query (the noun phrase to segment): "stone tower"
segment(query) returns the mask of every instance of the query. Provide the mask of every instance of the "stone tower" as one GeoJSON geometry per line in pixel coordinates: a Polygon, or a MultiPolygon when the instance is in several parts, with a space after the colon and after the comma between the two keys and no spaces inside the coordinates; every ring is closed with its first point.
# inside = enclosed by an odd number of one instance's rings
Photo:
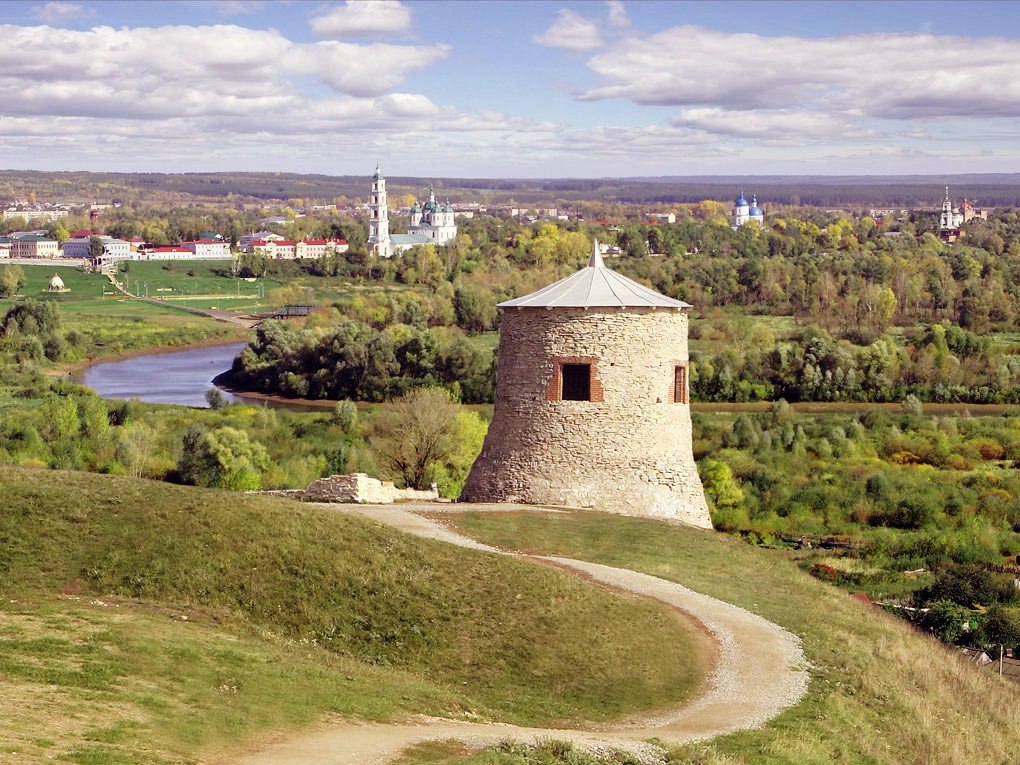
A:
{"type": "Polygon", "coordinates": [[[368,244],[372,253],[377,256],[389,258],[393,255],[388,226],[388,208],[385,178],[381,173],[378,163],[373,178],[371,194],[368,244]]]}
{"type": "Polygon", "coordinates": [[[502,303],[498,370],[493,419],[481,452],[466,481],[460,500],[475,502],[516,502],[587,507],[628,515],[676,520],[708,529],[712,525],[693,457],[687,371],[688,305],[655,292],[606,268],[597,241],[587,267],[530,295],[502,303]]]}

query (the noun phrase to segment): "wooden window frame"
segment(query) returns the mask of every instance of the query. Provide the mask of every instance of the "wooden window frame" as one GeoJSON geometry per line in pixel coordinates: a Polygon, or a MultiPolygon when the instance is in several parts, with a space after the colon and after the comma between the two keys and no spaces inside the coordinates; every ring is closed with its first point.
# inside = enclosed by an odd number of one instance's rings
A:
{"type": "Polygon", "coordinates": [[[677,362],[674,367],[674,376],[671,399],[672,403],[685,404],[689,404],[689,385],[688,364],[685,362],[677,362]]]}
{"type": "Polygon", "coordinates": [[[604,391],[598,371],[598,359],[594,357],[582,356],[558,356],[552,358],[553,372],[546,386],[546,401],[563,401],[563,365],[586,365],[590,367],[589,390],[589,398],[586,402],[582,401],[575,403],[600,403],[604,401],[604,391]]]}

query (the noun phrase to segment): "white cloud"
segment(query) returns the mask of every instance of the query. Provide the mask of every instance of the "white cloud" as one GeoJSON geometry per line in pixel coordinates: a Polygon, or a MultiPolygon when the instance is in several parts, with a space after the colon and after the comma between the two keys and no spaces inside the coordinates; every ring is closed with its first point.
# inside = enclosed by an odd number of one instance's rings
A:
{"type": "Polygon", "coordinates": [[[628,16],[622,0],[606,0],[608,15],[608,19],[611,26],[620,28],[630,26],[630,20],[628,16]]]}
{"type": "Polygon", "coordinates": [[[32,6],[29,11],[44,23],[56,25],[68,20],[87,17],[94,15],[94,10],[76,3],[58,2],[48,2],[42,5],[32,6]]]}
{"type": "Polygon", "coordinates": [[[311,76],[335,92],[362,97],[380,95],[399,85],[408,73],[427,66],[449,54],[446,46],[353,45],[329,41],[308,44],[292,42],[274,30],[254,30],[232,25],[122,29],[101,26],[88,31],[0,25],[0,37],[6,41],[0,49],[0,98],[6,114],[57,114],[132,115],[151,118],[167,115],[236,113],[282,106],[299,100],[294,78],[311,76]],[[48,50],[46,57],[37,56],[40,49],[48,50]]]}
{"type": "Polygon", "coordinates": [[[346,4],[336,6],[311,20],[312,31],[318,36],[332,38],[363,37],[381,35],[407,33],[411,28],[411,10],[397,0],[346,0],[346,4]]]}
{"type": "Polygon", "coordinates": [[[379,43],[360,45],[330,41],[324,41],[314,44],[293,46],[283,64],[297,72],[312,74],[336,91],[358,96],[378,95],[400,84],[409,72],[426,67],[446,57],[450,47],[445,45],[417,46],[400,46],[379,43]]]}
{"type": "Polygon", "coordinates": [[[543,46],[584,52],[594,50],[602,46],[603,42],[601,33],[596,22],[580,15],[569,9],[561,9],[556,13],[556,18],[550,27],[543,33],[532,37],[532,41],[543,46]]]}
{"type": "Polygon", "coordinates": [[[906,33],[855,35],[815,38],[727,33],[681,25],[644,38],[626,38],[589,59],[589,67],[604,78],[605,84],[582,94],[583,99],[625,98],[640,104],[692,106],[701,105],[738,110],[808,108],[826,112],[857,110],[863,116],[890,119],[1020,116],[1020,78],[1015,75],[1016,61],[1020,60],[1020,40],[906,33]]]}
{"type": "Polygon", "coordinates": [[[786,143],[808,139],[861,138],[873,136],[873,132],[860,129],[855,121],[843,115],[806,110],[790,109],[743,111],[726,110],[716,107],[685,109],[670,122],[675,126],[700,130],[715,134],[775,143],[786,143]]]}

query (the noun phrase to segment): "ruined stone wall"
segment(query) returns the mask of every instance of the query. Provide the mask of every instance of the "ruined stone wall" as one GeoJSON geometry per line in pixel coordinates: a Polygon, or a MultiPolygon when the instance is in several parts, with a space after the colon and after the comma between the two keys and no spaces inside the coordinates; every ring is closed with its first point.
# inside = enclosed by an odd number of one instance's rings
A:
{"type": "Polygon", "coordinates": [[[384,482],[362,473],[335,475],[315,480],[302,494],[301,499],[312,502],[325,502],[387,504],[399,501],[437,501],[440,497],[435,489],[421,491],[412,489],[399,489],[391,482],[384,482]]]}
{"type": "Polygon", "coordinates": [[[481,453],[472,468],[460,500],[486,502],[524,502],[594,508],[623,514],[674,519],[703,528],[712,526],[693,458],[689,403],[674,403],[675,368],[688,361],[686,312],[669,309],[510,309],[504,312],[500,330],[499,363],[493,419],[481,453]],[[558,359],[592,359],[594,401],[551,400],[558,359]]]}

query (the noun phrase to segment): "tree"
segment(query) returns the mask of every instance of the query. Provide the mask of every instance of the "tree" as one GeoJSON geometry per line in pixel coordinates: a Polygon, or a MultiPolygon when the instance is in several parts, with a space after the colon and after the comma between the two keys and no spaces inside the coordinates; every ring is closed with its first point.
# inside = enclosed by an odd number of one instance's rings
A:
{"type": "Polygon", "coordinates": [[[354,402],[348,399],[338,401],[334,408],[332,419],[333,424],[337,425],[344,433],[352,433],[358,421],[358,413],[357,408],[354,402]]]}
{"type": "Polygon", "coordinates": [[[255,490],[261,487],[261,475],[269,466],[268,455],[264,446],[256,441],[252,441],[245,432],[229,427],[208,431],[200,425],[195,425],[188,430],[183,439],[183,453],[178,465],[178,475],[183,482],[201,486],[243,490],[255,490]]]}
{"type": "Polygon", "coordinates": [[[25,285],[25,277],[23,269],[17,265],[9,265],[4,267],[0,273],[0,298],[7,298],[12,297],[18,293],[25,285]]]}
{"type": "Polygon", "coordinates": [[[210,409],[219,411],[224,409],[227,404],[227,400],[221,391],[216,387],[210,387],[205,394],[205,399],[210,409]]]}
{"type": "Polygon", "coordinates": [[[141,477],[156,442],[156,434],[154,430],[143,423],[137,422],[131,422],[119,430],[119,437],[116,449],[116,458],[125,469],[128,475],[135,477],[141,477]]]}
{"type": "Polygon", "coordinates": [[[105,250],[105,245],[101,237],[93,235],[89,237],[89,243],[88,247],[89,257],[94,259],[102,256],[105,250]]]}
{"type": "Polygon", "coordinates": [[[426,489],[433,479],[433,467],[437,463],[448,459],[456,447],[456,418],[459,412],[459,406],[448,392],[433,388],[420,388],[405,394],[380,416],[376,426],[378,439],[376,449],[383,463],[398,475],[409,488],[426,489]]]}
{"type": "Polygon", "coordinates": [[[710,499],[716,507],[730,507],[738,505],[744,498],[743,492],[736,480],[729,465],[722,461],[711,459],[705,459],[698,465],[706,497],[710,499]]]}
{"type": "Polygon", "coordinates": [[[457,287],[454,294],[454,304],[458,325],[471,334],[481,333],[493,328],[497,316],[496,301],[492,294],[480,288],[470,284],[464,284],[457,287]]]}
{"type": "Polygon", "coordinates": [[[1020,618],[1001,606],[996,605],[989,608],[981,624],[981,633],[986,644],[992,646],[1014,646],[1020,643],[1020,618]]]}
{"type": "Polygon", "coordinates": [[[488,425],[484,419],[475,411],[463,410],[458,412],[454,419],[454,433],[453,440],[455,447],[444,461],[437,463],[434,469],[434,478],[441,495],[449,497],[459,496],[470,469],[482,448],[488,425]]]}

